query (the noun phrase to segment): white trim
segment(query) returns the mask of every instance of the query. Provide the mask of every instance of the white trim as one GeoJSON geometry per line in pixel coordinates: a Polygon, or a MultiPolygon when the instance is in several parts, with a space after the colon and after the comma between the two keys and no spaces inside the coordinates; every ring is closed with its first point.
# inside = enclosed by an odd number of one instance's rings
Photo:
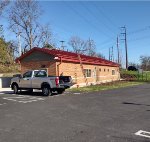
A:
{"type": "Polygon", "coordinates": [[[81,83],[75,84],[72,86],[70,87],[72,88],[76,88],[77,86],[82,87],[87,86],[99,84],[104,83],[115,81],[119,80],[121,79],[112,79],[108,80],[102,80],[97,82],[93,81],[95,82],[88,82],[88,85],[85,83],[81,83]]]}
{"type": "Polygon", "coordinates": [[[7,103],[3,103],[1,104],[0,105],[5,105],[7,103]]]}
{"type": "MultiPolygon", "coordinates": [[[[96,77],[100,77],[98,78],[103,77],[109,77],[107,75],[105,76],[100,76],[88,77],[85,78],[94,78],[95,80],[96,77]]],[[[80,79],[85,77],[76,77],[78,78],[72,77],[72,79],[80,79]]],[[[118,75],[108,75],[113,77],[116,76],[120,76],[118,75]]]]}

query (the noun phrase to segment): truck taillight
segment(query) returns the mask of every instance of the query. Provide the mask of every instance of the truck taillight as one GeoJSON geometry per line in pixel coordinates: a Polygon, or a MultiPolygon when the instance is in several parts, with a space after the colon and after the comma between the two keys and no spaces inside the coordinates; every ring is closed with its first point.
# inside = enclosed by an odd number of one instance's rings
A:
{"type": "Polygon", "coordinates": [[[59,77],[56,77],[55,80],[56,86],[60,85],[59,84],[59,77]]]}

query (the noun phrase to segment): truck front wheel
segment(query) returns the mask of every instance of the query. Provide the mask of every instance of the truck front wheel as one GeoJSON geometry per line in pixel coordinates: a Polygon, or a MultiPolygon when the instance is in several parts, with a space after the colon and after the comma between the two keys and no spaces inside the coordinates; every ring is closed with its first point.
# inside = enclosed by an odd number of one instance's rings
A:
{"type": "Polygon", "coordinates": [[[43,86],[42,88],[42,92],[44,96],[48,96],[53,94],[52,93],[49,86],[43,86]]]}
{"type": "Polygon", "coordinates": [[[18,85],[16,84],[14,84],[12,88],[13,88],[13,90],[14,94],[18,94],[18,85]]]}

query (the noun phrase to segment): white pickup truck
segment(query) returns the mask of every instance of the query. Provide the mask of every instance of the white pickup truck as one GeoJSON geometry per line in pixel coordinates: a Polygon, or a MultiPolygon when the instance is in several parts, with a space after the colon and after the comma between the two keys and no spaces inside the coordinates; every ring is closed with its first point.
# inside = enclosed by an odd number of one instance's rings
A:
{"type": "MultiPolygon", "coordinates": [[[[19,90],[27,90],[31,92],[33,92],[33,89],[37,89],[42,90],[43,95],[47,96],[52,94],[53,91],[57,91],[60,94],[64,92],[66,88],[68,88],[69,86],[66,87],[65,85],[66,85],[63,80],[59,80],[59,77],[55,76],[52,76],[48,77],[46,71],[44,70],[32,70],[23,74],[23,76],[20,75],[20,76],[12,78],[11,83],[11,87],[15,94],[18,94],[19,90]]],[[[66,77],[68,78],[68,82],[66,83],[72,82],[71,77],[66,77]]]]}

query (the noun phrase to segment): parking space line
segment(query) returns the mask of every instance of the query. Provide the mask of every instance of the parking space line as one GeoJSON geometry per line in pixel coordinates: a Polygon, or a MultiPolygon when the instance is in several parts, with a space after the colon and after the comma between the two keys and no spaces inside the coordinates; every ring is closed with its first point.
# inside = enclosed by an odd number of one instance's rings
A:
{"type": "Polygon", "coordinates": [[[15,99],[24,98],[26,97],[7,97],[10,99],[15,99]]]}
{"type": "Polygon", "coordinates": [[[72,93],[76,95],[80,94],[82,93],[72,93]]]}
{"type": "Polygon", "coordinates": [[[17,100],[10,98],[4,98],[2,99],[13,101],[17,101],[17,100]]]}
{"type": "Polygon", "coordinates": [[[144,137],[149,138],[150,138],[150,132],[145,131],[141,130],[139,130],[139,131],[134,134],[136,135],[144,137]]]}
{"type": "Polygon", "coordinates": [[[29,101],[17,101],[21,103],[26,103],[38,101],[39,100],[31,100],[29,101]]]}
{"type": "Polygon", "coordinates": [[[6,104],[7,103],[3,103],[1,104],[0,105],[1,106],[6,104]]]}
{"type": "Polygon", "coordinates": [[[3,97],[3,99],[11,101],[19,102],[20,103],[29,103],[39,101],[43,100],[42,101],[46,99],[35,97],[28,96],[22,95],[24,96],[9,97],[3,97]]]}

